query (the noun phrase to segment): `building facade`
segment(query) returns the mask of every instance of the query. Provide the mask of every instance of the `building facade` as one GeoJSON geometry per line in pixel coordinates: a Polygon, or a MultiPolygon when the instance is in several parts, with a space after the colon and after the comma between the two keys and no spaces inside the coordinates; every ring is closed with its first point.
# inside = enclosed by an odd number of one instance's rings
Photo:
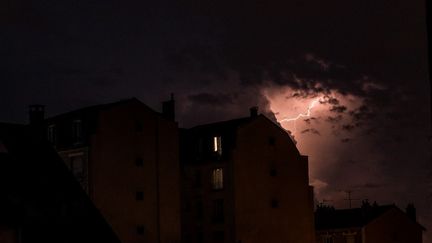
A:
{"type": "MultiPolygon", "coordinates": [[[[67,165],[95,205],[100,211],[122,242],[129,243],[141,242],[174,243],[180,241],[180,195],[178,127],[174,119],[173,109],[174,101],[172,100],[164,104],[164,111],[171,111],[170,114],[162,114],[154,111],[135,98],[114,103],[88,107],[43,120],[46,137],[67,165]]],[[[30,112],[36,123],[42,109],[32,108],[30,112]]]]}
{"type": "Polygon", "coordinates": [[[182,242],[198,243],[209,242],[249,243],[260,242],[309,243],[314,242],[313,203],[313,192],[308,183],[308,158],[300,154],[291,138],[286,131],[262,115],[258,115],[256,110],[252,109],[250,117],[199,126],[181,131],[182,201],[182,242]]]}
{"type": "Polygon", "coordinates": [[[330,207],[319,207],[315,213],[316,231],[316,242],[319,243],[422,243],[422,234],[425,229],[416,221],[415,214],[415,210],[412,205],[407,208],[407,212],[404,212],[394,205],[384,205],[386,206],[370,205],[365,202],[361,208],[347,209],[341,209],[337,210],[330,207]]]}

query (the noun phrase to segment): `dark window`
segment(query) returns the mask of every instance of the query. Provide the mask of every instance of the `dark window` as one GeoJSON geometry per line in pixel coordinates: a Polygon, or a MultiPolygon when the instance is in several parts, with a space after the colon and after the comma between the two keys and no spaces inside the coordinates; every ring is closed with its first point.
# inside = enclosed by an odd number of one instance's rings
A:
{"type": "Polygon", "coordinates": [[[275,138],[273,137],[269,137],[268,141],[269,145],[274,146],[276,141],[275,142],[275,138]]]}
{"type": "Polygon", "coordinates": [[[270,176],[274,177],[275,176],[277,175],[277,170],[273,168],[273,169],[270,170],[270,176]]]}
{"type": "Polygon", "coordinates": [[[80,181],[83,179],[85,171],[85,164],[83,156],[71,156],[70,159],[70,168],[75,177],[80,181]]]}
{"type": "Polygon", "coordinates": [[[50,143],[54,145],[56,144],[56,135],[57,137],[56,131],[56,127],[53,123],[52,125],[49,125],[47,129],[47,138],[50,143]]]}
{"type": "Polygon", "coordinates": [[[274,208],[278,208],[279,206],[279,201],[275,199],[274,198],[271,202],[271,207],[274,208]]]}
{"type": "Polygon", "coordinates": [[[222,199],[217,199],[213,201],[213,217],[212,219],[214,223],[223,223],[224,221],[224,200],[222,199]]]}
{"type": "Polygon", "coordinates": [[[199,170],[198,170],[194,172],[193,184],[195,188],[197,188],[201,187],[202,183],[201,182],[201,174],[199,170]]]}
{"type": "Polygon", "coordinates": [[[197,230],[197,242],[200,243],[204,242],[204,236],[202,227],[199,227],[197,230]]]}
{"type": "Polygon", "coordinates": [[[72,126],[73,141],[77,143],[82,142],[82,124],[81,120],[74,120],[72,126]]]}
{"type": "Polygon", "coordinates": [[[144,193],[141,191],[137,191],[136,194],[136,200],[143,200],[144,198],[144,193]]]}
{"type": "Polygon", "coordinates": [[[136,230],[137,234],[142,235],[144,234],[144,226],[142,225],[138,225],[136,228],[136,230]]]}
{"type": "Polygon", "coordinates": [[[144,165],[144,162],[142,158],[136,158],[135,162],[136,166],[141,167],[144,165]]]}
{"type": "Polygon", "coordinates": [[[224,241],[224,231],[214,231],[213,234],[213,239],[216,241],[224,241]]]}
{"type": "Polygon", "coordinates": [[[191,205],[190,201],[186,201],[185,204],[185,212],[190,212],[191,210],[191,205]]]}
{"type": "Polygon", "coordinates": [[[142,132],[143,130],[143,125],[140,121],[136,121],[135,124],[135,131],[138,132],[142,132]]]}
{"type": "Polygon", "coordinates": [[[196,215],[197,219],[203,219],[203,203],[200,199],[198,202],[197,200],[196,207],[196,215]]]}

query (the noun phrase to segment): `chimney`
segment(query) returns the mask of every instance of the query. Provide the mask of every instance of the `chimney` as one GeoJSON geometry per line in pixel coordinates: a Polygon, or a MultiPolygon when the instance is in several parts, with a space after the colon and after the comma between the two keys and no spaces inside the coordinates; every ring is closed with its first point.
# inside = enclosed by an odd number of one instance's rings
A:
{"type": "Polygon", "coordinates": [[[171,121],[175,121],[175,106],[174,95],[175,94],[171,93],[171,99],[168,101],[166,101],[162,102],[162,113],[163,117],[171,121]]]}
{"type": "Polygon", "coordinates": [[[29,121],[31,125],[38,124],[40,124],[44,119],[45,107],[46,106],[34,104],[36,105],[30,105],[29,108],[29,121]]]}
{"type": "Polygon", "coordinates": [[[414,222],[418,221],[416,219],[416,209],[412,203],[409,203],[406,208],[406,213],[410,219],[414,221],[414,222]]]}
{"type": "Polygon", "coordinates": [[[250,116],[251,118],[259,116],[258,115],[258,106],[253,106],[255,107],[251,107],[250,110],[250,116]]]}

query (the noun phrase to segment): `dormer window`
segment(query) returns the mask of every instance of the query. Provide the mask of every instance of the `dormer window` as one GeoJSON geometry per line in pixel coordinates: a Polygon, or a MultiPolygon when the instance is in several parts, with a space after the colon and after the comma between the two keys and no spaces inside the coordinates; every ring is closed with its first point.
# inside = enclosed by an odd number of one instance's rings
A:
{"type": "Polygon", "coordinates": [[[221,140],[221,136],[217,136],[213,137],[213,152],[217,153],[219,155],[223,154],[222,153],[222,147],[221,140]]]}
{"type": "Polygon", "coordinates": [[[72,126],[72,130],[73,140],[75,143],[79,143],[82,142],[82,124],[81,120],[77,119],[78,120],[74,120],[72,126]]]}
{"type": "Polygon", "coordinates": [[[53,123],[52,125],[49,125],[47,129],[47,137],[48,141],[52,144],[56,144],[56,127],[53,123]]]}

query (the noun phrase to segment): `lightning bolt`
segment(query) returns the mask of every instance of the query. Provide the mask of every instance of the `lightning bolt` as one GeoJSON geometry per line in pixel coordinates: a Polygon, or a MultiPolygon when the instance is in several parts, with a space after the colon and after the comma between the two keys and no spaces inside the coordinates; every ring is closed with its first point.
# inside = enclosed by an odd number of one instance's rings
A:
{"type": "Polygon", "coordinates": [[[319,102],[320,98],[316,98],[318,99],[313,100],[309,105],[306,113],[302,114],[303,113],[298,114],[296,117],[290,118],[285,118],[279,121],[280,122],[287,122],[296,121],[301,118],[308,117],[310,117],[312,108],[319,102]]]}

